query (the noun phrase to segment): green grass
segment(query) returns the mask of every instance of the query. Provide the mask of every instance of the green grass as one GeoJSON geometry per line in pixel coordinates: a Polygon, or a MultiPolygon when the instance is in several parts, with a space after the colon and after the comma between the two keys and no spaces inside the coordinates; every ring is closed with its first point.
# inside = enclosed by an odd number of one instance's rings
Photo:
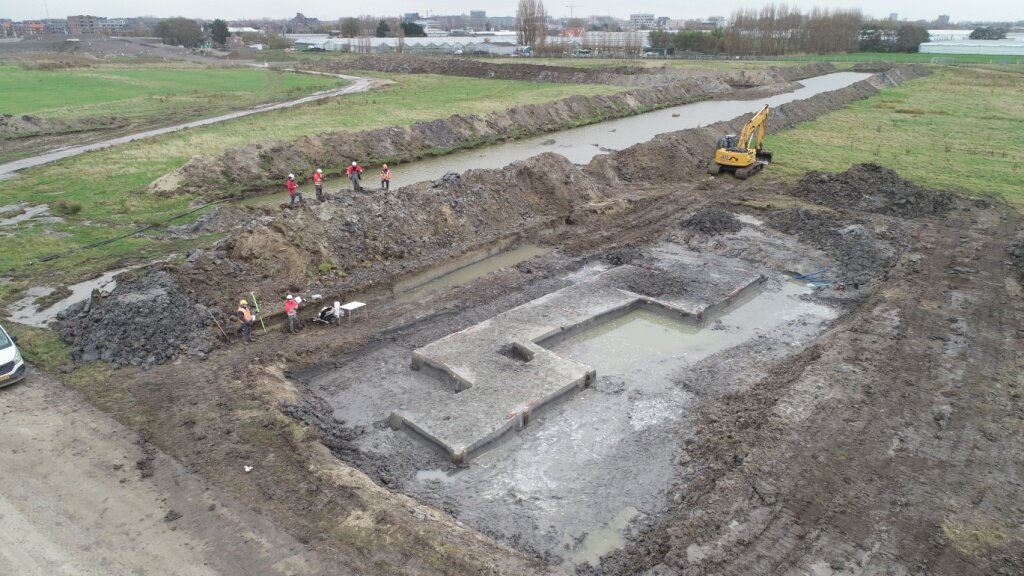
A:
{"type": "Polygon", "coordinates": [[[29,364],[50,374],[54,374],[69,361],[69,346],[63,342],[55,331],[5,321],[5,328],[14,336],[18,338],[18,347],[29,364]]]}
{"type": "Polygon", "coordinates": [[[842,171],[856,163],[874,162],[896,170],[901,176],[923,186],[972,194],[997,196],[1019,205],[1024,204],[1024,189],[1020,184],[1024,177],[1024,75],[1019,72],[977,67],[937,67],[932,75],[880,93],[792,130],[768,137],[766,147],[776,153],[771,172],[792,180],[801,177],[807,170],[842,171]]]}
{"type": "Polygon", "coordinates": [[[93,116],[120,116],[136,121],[168,114],[176,115],[176,121],[187,116],[208,115],[267,102],[294,98],[319,90],[345,85],[345,80],[256,69],[203,69],[170,67],[77,69],[48,71],[35,71],[13,66],[0,66],[0,92],[4,95],[0,113],[17,115],[28,114],[52,118],[83,118],[93,116]]]}
{"type": "Polygon", "coordinates": [[[1004,56],[961,54],[896,53],[883,53],[857,52],[853,53],[767,57],[763,59],[770,60],[799,62],[818,61],[841,62],[873,62],[880,61],[900,63],[932,63],[955,64],[1007,64],[1019,67],[1024,65],[1024,58],[1017,56],[1004,56]]]}
{"type": "MultiPolygon", "coordinates": [[[[73,283],[129,260],[153,258],[188,249],[188,241],[163,242],[144,235],[81,252],[50,262],[31,264],[35,259],[122,234],[142,225],[187,211],[191,197],[161,198],[144,191],[153,180],[180,167],[195,154],[218,154],[229,148],[271,139],[293,140],[301,136],[339,130],[361,130],[403,125],[460,114],[481,114],[518,105],[547,102],[577,94],[611,94],[623,87],[569,85],[417,75],[378,76],[393,79],[395,83],[372,92],[324,101],[292,109],[276,111],[96,151],[20,173],[17,178],[0,181],[0,206],[18,202],[53,203],[60,200],[81,205],[81,210],[61,224],[25,224],[4,240],[4,250],[0,250],[0,273],[13,275],[20,281],[0,287],[0,300],[7,301],[25,288],[25,278],[52,285],[73,283]]],[[[173,223],[186,223],[200,214],[173,223]]]]}

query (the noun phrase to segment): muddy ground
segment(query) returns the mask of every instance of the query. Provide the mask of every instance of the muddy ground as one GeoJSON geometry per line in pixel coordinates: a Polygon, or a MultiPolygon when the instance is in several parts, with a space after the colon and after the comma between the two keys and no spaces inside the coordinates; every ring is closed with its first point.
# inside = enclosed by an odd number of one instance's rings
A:
{"type": "MultiPolygon", "coordinates": [[[[1017,574],[1024,570],[1024,510],[1021,506],[1023,311],[1019,273],[1021,213],[1006,205],[916,188],[879,166],[860,166],[840,175],[812,174],[792,187],[773,180],[770,168],[749,181],[707,177],[703,165],[715,131],[733,127],[724,125],[667,135],[576,168],[552,153],[497,171],[472,171],[456,178],[404,188],[400,194],[348,198],[290,211],[281,207],[253,209],[252,221],[212,251],[192,253],[184,264],[165,268],[194,301],[225,311],[254,285],[274,303],[287,291],[332,291],[370,301],[370,315],[339,327],[308,326],[294,337],[275,324],[252,345],[224,344],[201,361],[183,356],[145,371],[130,366],[97,378],[72,379],[72,384],[194,471],[273,521],[340,571],[387,574],[538,573],[649,574],[1017,574]],[[757,339],[650,379],[666,394],[682,397],[676,416],[647,428],[659,450],[644,452],[642,438],[624,436],[638,459],[628,469],[596,468],[603,474],[574,501],[530,500],[515,490],[484,506],[445,486],[448,472],[429,449],[387,428],[377,415],[405,384],[396,377],[408,351],[617,264],[663,267],[667,254],[773,274],[827,269],[846,289],[824,288],[800,299],[836,311],[833,319],[785,325],[757,339]],[[435,295],[404,302],[391,294],[399,279],[484,247],[526,241],[556,250],[435,295]],[[624,548],[579,563],[565,553],[583,551],[592,529],[548,533],[535,510],[561,506],[569,517],[591,507],[623,525],[624,548]],[[636,484],[648,487],[629,504],[643,514],[620,516],[604,499],[636,484]],[[416,483],[421,470],[442,472],[416,483]],[[239,470],[256,461],[254,474],[239,470]]],[[[584,394],[631,413],[645,401],[625,382],[605,378],[584,394]]],[[[863,85],[845,94],[779,110],[779,121],[795,123],[874,91],[863,85]]],[[[651,294],[679,288],[687,274],[663,285],[636,284],[651,294]]],[[[523,432],[522,444],[546,430],[543,418],[523,432]]],[[[548,415],[575,414],[572,397],[548,415]]]]}

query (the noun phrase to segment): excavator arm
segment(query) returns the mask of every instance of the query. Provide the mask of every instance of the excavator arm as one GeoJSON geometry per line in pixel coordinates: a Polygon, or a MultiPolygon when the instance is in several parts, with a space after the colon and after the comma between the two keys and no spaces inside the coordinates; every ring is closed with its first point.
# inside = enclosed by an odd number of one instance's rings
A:
{"type": "Polygon", "coordinates": [[[769,105],[766,104],[761,110],[756,113],[744,127],[740,135],[739,142],[749,150],[761,150],[769,112],[769,105]]]}

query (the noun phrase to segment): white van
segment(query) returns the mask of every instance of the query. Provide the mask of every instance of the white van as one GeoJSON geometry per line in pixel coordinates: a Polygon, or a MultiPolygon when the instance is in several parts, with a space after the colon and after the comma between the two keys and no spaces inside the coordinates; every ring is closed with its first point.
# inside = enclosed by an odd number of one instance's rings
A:
{"type": "Polygon", "coordinates": [[[0,388],[19,381],[24,378],[26,371],[26,366],[20,352],[17,347],[15,339],[8,334],[1,325],[0,328],[0,388]]]}

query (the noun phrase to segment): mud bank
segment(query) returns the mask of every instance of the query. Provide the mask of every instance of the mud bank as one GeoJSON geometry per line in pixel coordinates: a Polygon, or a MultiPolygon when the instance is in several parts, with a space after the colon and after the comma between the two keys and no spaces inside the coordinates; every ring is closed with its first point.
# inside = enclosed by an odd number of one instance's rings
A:
{"type": "Polygon", "coordinates": [[[448,75],[478,78],[563,83],[586,83],[644,87],[674,83],[684,79],[699,77],[710,77],[719,79],[734,87],[749,87],[791,81],[824,74],[833,70],[832,64],[822,62],[792,67],[776,67],[754,70],[730,70],[670,67],[614,66],[587,68],[547,65],[487,62],[478,60],[422,57],[406,55],[390,56],[362,56],[353,60],[339,61],[321,61],[312,65],[315,70],[337,71],[354,69],[391,73],[448,75]]]}

